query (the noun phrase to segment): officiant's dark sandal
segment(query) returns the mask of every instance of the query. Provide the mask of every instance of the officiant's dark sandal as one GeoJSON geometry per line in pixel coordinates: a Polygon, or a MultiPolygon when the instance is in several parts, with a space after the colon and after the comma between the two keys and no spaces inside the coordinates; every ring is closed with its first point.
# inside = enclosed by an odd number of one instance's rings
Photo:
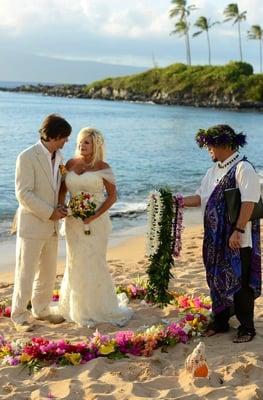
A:
{"type": "Polygon", "coordinates": [[[215,334],[228,332],[229,331],[229,327],[228,325],[224,327],[219,327],[215,325],[217,324],[211,323],[207,326],[206,332],[204,334],[205,338],[206,337],[214,336],[215,334]]]}
{"type": "Polygon", "coordinates": [[[242,329],[238,329],[238,332],[236,336],[233,340],[233,343],[244,343],[249,342],[253,339],[256,334],[256,332],[254,331],[249,331],[245,329],[241,328],[242,329]]]}

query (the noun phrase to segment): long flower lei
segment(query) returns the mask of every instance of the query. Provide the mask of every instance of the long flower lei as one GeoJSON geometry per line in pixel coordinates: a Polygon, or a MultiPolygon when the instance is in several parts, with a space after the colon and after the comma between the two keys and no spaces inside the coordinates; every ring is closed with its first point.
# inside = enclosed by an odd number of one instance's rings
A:
{"type": "Polygon", "coordinates": [[[175,257],[179,257],[182,247],[182,237],[181,237],[183,229],[183,213],[184,205],[183,198],[181,194],[176,194],[173,198],[174,215],[173,222],[173,240],[172,253],[175,257]]]}
{"type": "Polygon", "coordinates": [[[148,215],[147,252],[150,263],[147,270],[149,276],[148,293],[149,299],[158,303],[163,306],[170,302],[170,296],[168,289],[169,281],[172,276],[171,269],[174,263],[173,257],[179,256],[182,247],[181,242],[181,233],[183,228],[182,224],[183,218],[183,198],[180,194],[173,196],[169,188],[160,188],[162,189],[150,193],[147,207],[148,215]]]}
{"type": "MultiPolygon", "coordinates": [[[[165,209],[164,204],[162,196],[162,191],[156,191],[152,191],[149,195],[147,208],[148,220],[147,241],[146,245],[147,249],[147,255],[152,256],[157,253],[160,245],[160,236],[163,214],[168,211],[165,209]]],[[[171,249],[173,256],[178,257],[182,248],[181,236],[183,228],[183,213],[184,205],[183,198],[181,194],[177,194],[173,196],[173,213],[171,234],[172,238],[172,247],[171,249]]]]}
{"type": "Polygon", "coordinates": [[[157,251],[159,247],[160,243],[160,237],[159,239],[161,221],[162,219],[163,207],[163,203],[160,191],[152,191],[149,195],[148,203],[147,207],[148,219],[147,245],[147,254],[150,256],[154,255],[157,251]]]}

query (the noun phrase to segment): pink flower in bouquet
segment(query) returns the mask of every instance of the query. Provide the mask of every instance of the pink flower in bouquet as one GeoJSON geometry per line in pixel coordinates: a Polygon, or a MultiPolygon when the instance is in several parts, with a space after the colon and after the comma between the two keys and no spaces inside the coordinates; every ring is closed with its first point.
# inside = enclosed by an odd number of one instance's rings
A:
{"type": "Polygon", "coordinates": [[[53,302],[59,301],[59,290],[53,290],[52,299],[53,302]]]}

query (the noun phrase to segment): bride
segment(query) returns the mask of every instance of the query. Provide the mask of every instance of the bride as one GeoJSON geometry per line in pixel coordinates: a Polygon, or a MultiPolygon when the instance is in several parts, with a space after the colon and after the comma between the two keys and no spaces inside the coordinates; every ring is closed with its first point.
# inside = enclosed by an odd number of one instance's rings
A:
{"type": "Polygon", "coordinates": [[[114,285],[106,263],[106,254],[108,239],[111,229],[111,225],[108,210],[116,200],[116,188],[114,175],[109,165],[103,161],[104,140],[102,134],[94,128],[82,128],[77,137],[76,157],[69,160],[66,165],[66,178],[60,189],[59,203],[64,204],[66,194],[68,190],[71,196],[80,192],[86,192],[93,195],[96,206],[96,213],[83,221],[68,215],[65,221],[67,256],[66,266],[60,292],[59,312],[66,320],[75,322],[83,326],[92,327],[101,322],[108,322],[122,327],[132,316],[132,310],[127,307],[127,300],[120,295],[116,295],[114,285]],[[85,236],[84,229],[86,223],[89,227],[90,234],[85,236]]]}

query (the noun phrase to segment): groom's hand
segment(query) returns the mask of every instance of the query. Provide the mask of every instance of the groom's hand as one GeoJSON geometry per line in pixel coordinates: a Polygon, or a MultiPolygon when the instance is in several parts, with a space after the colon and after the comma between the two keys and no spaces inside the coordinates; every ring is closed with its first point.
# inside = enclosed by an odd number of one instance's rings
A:
{"type": "Polygon", "coordinates": [[[49,219],[53,221],[55,221],[65,217],[67,215],[67,211],[63,206],[59,205],[54,209],[54,210],[49,219]]]}

